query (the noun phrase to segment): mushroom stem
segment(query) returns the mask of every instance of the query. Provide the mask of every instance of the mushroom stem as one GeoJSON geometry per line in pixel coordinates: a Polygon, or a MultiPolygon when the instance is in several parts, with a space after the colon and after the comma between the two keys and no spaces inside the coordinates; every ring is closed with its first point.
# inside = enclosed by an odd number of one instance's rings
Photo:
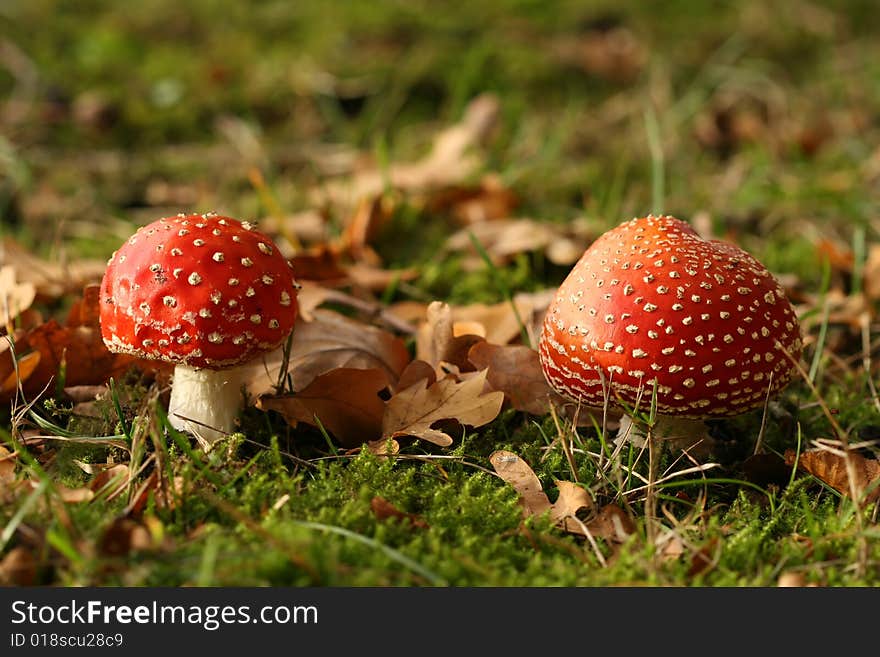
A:
{"type": "Polygon", "coordinates": [[[218,370],[191,367],[179,364],[175,366],[168,414],[171,425],[178,430],[191,433],[196,436],[203,448],[207,449],[216,441],[234,431],[236,427],[236,420],[242,405],[242,379],[241,368],[218,370]]]}
{"type": "MultiPolygon", "coordinates": [[[[663,445],[675,450],[689,450],[696,447],[698,453],[708,452],[711,447],[712,440],[708,433],[707,426],[703,419],[685,418],[657,414],[651,433],[657,446],[663,445]]],[[[646,427],[632,419],[628,414],[624,413],[621,417],[615,443],[619,445],[628,442],[637,447],[645,446],[647,435],[646,427]]]]}

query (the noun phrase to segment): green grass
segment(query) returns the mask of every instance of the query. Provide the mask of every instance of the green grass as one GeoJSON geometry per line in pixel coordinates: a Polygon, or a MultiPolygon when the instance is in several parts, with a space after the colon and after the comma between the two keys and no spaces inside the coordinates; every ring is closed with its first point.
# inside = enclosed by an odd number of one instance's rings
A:
{"type": "MultiPolygon", "coordinates": [[[[660,210],[710,225],[717,236],[735,240],[792,284],[810,327],[804,360],[821,398],[798,380],[771,406],[762,445],[776,455],[834,434],[820,400],[854,439],[876,436],[880,420],[862,364],[862,337],[843,318],[822,319],[821,296],[831,288],[850,296],[864,289],[850,271],[824,270],[817,244],[823,238],[856,251],[856,273],[878,234],[880,27],[873,2],[787,2],[649,3],[501,1],[484,3],[271,1],[258,3],[150,0],[133,8],[98,0],[73,3],[21,0],[0,7],[0,96],[6,115],[0,150],[0,231],[44,257],[106,258],[136,225],[184,209],[260,218],[269,210],[248,178],[248,167],[259,166],[283,213],[310,208],[308,191],[329,179],[319,154],[363,152],[391,164],[421,157],[437,131],[457,120],[472,97],[488,91],[500,98],[500,123],[480,150],[483,172],[494,172],[521,199],[514,215],[559,223],[583,218],[598,233],[626,218],[660,210]],[[615,26],[633,37],[629,75],[571,59],[572,48],[615,26]]],[[[22,451],[16,477],[39,482],[33,491],[0,487],[0,559],[19,546],[34,556],[35,583],[68,585],[767,586],[793,571],[824,587],[880,585],[880,547],[875,504],[861,508],[816,480],[787,469],[763,477],[748,468],[762,420],[760,411],[714,424],[717,468],[658,489],[663,532],[680,540],[680,554],[649,547],[638,478],[623,484],[597,475],[602,436],[585,428],[573,439],[573,474],[552,419],[508,410],[484,428],[457,434],[451,449],[404,442],[397,457],[347,453],[313,429],[288,427],[278,416],[248,409],[235,448],[205,456],[165,425],[152,390],[134,375],[118,383],[116,399],[100,401],[101,418],[76,417],[62,397],[34,405],[35,411],[75,437],[125,436],[124,445],[54,441],[22,451]],[[584,481],[599,503],[625,504],[637,530],[624,545],[597,538],[597,546],[553,527],[547,518],[523,519],[515,491],[492,473],[489,457],[497,448],[513,451],[530,464],[553,500],[556,480],[584,481]],[[81,487],[91,479],[80,465],[129,460],[146,466],[120,496],[83,503],[64,503],[60,486],[81,487]],[[183,492],[169,505],[151,497],[133,527],[118,520],[152,470],[183,492]],[[370,504],[376,495],[424,522],[377,518],[370,504]],[[121,548],[112,540],[138,536],[137,545],[121,548]]],[[[440,246],[459,225],[447,214],[404,197],[374,247],[387,266],[417,268],[419,277],[380,296],[384,302],[441,299],[457,304],[504,301],[512,294],[558,285],[567,272],[537,253],[521,253],[507,265],[470,268],[440,246]]],[[[32,421],[20,416],[21,406],[2,412],[0,434],[9,449],[32,421]]],[[[68,301],[48,299],[39,305],[45,315],[63,317],[68,301]]],[[[634,450],[622,461],[647,477],[647,461],[634,450]]],[[[666,452],[660,469],[687,467],[666,452]]],[[[871,350],[879,332],[871,321],[871,350]]]]}

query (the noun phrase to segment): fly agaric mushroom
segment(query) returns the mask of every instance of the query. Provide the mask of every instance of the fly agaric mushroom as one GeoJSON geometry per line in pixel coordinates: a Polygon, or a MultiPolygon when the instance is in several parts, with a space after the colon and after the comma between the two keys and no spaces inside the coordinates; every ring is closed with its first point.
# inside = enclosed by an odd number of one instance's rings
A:
{"type": "Polygon", "coordinates": [[[172,427],[195,434],[204,448],[233,430],[242,402],[240,365],[282,344],[293,329],[298,310],[297,287],[291,267],[269,237],[254,229],[251,224],[211,213],[162,218],[137,230],[111,257],[102,281],[100,320],[103,340],[110,351],[130,354],[142,358],[167,361],[175,364],[168,415],[172,427]]]}
{"type": "Polygon", "coordinates": [[[545,315],[539,346],[542,369],[549,384],[560,393],[587,406],[602,407],[606,400],[613,405],[650,406],[655,388],[657,417],[705,418],[737,415],[763,404],[767,395],[776,393],[789,382],[802,348],[798,319],[781,286],[762,264],[737,246],[715,240],[703,240],[688,224],[670,216],[649,216],[628,221],[600,236],[586,251],[559,288],[545,315]]]}

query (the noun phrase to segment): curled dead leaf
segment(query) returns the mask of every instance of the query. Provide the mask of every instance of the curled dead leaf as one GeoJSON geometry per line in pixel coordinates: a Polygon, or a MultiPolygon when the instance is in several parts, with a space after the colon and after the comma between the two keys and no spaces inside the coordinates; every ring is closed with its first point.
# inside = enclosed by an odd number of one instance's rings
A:
{"type": "MultiPolygon", "coordinates": [[[[325,309],[316,309],[314,313],[314,321],[298,323],[294,330],[288,367],[288,372],[292,379],[294,391],[302,390],[320,375],[338,368],[365,369],[377,369],[383,372],[389,385],[393,386],[411,358],[404,341],[392,333],[325,309]]],[[[258,397],[273,392],[283,360],[283,349],[279,348],[247,366],[246,386],[251,395],[258,397]]]]}
{"type": "Polygon", "coordinates": [[[480,336],[471,334],[457,335],[454,327],[451,307],[446,302],[434,301],[427,308],[426,321],[418,327],[416,335],[416,359],[429,363],[438,369],[438,373],[442,375],[444,362],[455,366],[461,371],[470,371],[474,369],[468,358],[468,351],[474,344],[483,340],[480,336]]]}
{"type": "Polygon", "coordinates": [[[594,537],[601,538],[616,543],[624,543],[635,533],[636,529],[634,521],[620,506],[609,504],[600,508],[596,516],[586,523],[587,528],[594,537]]]}
{"type": "Polygon", "coordinates": [[[511,190],[505,186],[497,174],[486,174],[476,186],[456,186],[438,191],[428,197],[426,204],[431,213],[449,213],[460,224],[469,224],[507,218],[519,204],[519,197],[511,190]]]}
{"type": "Polygon", "coordinates": [[[89,488],[97,495],[99,495],[108,500],[112,499],[127,489],[130,480],[131,474],[129,467],[125,464],[117,464],[101,470],[92,480],[89,484],[89,488]]]}
{"type": "Polygon", "coordinates": [[[490,455],[489,460],[495,470],[502,479],[514,488],[520,496],[520,501],[523,507],[524,516],[540,515],[550,510],[552,505],[543,489],[541,482],[530,466],[516,454],[505,450],[497,450],[490,455]]]}
{"type": "Polygon", "coordinates": [[[571,533],[582,534],[584,525],[576,520],[579,514],[585,510],[590,513],[594,507],[594,502],[589,492],[583,487],[575,483],[567,481],[555,481],[559,494],[557,500],[552,505],[550,514],[554,524],[571,533]]]}
{"type": "Polygon", "coordinates": [[[803,452],[799,455],[793,450],[786,450],[784,457],[787,465],[792,465],[796,462],[799,469],[816,477],[843,495],[852,497],[852,483],[868,504],[880,498],[880,460],[867,458],[856,452],[851,451],[846,455],[820,448],[803,452]],[[847,464],[848,457],[855,480],[851,482],[847,464]]]}

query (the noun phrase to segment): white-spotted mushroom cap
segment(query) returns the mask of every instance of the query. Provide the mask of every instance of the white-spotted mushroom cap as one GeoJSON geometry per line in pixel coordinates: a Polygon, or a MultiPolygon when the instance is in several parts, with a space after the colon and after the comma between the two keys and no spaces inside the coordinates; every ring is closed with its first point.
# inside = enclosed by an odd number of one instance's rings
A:
{"type": "Polygon", "coordinates": [[[669,216],[649,216],[628,221],[602,235],[587,250],[560,287],[545,316],[539,348],[542,367],[550,386],[564,395],[588,406],[601,407],[604,403],[649,406],[656,386],[658,413],[692,418],[736,415],[760,405],[789,382],[795,369],[791,360],[800,358],[802,347],[800,329],[796,314],[779,283],[761,263],[737,246],[715,240],[705,241],[686,223],[669,216]]]}
{"type": "Polygon", "coordinates": [[[210,213],[162,218],[141,228],[112,255],[102,281],[100,320],[103,340],[111,351],[201,368],[221,369],[239,364],[280,345],[292,331],[297,315],[297,286],[290,265],[269,238],[245,222],[210,213]]]}

